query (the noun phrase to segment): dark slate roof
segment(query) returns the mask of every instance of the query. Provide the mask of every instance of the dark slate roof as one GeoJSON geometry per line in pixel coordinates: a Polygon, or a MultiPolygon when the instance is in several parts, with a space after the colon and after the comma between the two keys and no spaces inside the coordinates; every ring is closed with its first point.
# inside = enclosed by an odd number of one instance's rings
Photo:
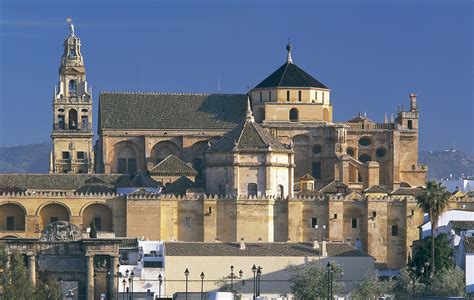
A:
{"type": "Polygon", "coordinates": [[[149,187],[156,188],[160,187],[160,183],[156,181],[152,178],[150,176],[147,172],[140,171],[135,174],[125,176],[118,180],[116,184],[116,187],[120,188],[129,187],[149,187]]]}
{"type": "Polygon", "coordinates": [[[198,174],[198,172],[173,154],[171,154],[168,156],[149,171],[153,175],[158,175],[179,176],[194,176],[198,174]]]}
{"type": "Polygon", "coordinates": [[[474,221],[464,220],[452,220],[448,223],[451,224],[451,228],[461,230],[470,230],[474,229],[474,221]]]}
{"type": "Polygon", "coordinates": [[[464,245],[466,254],[467,253],[474,253],[474,237],[468,237],[466,236],[464,240],[464,245]]]}
{"type": "Polygon", "coordinates": [[[258,124],[254,120],[252,116],[250,115],[234,129],[226,134],[212,146],[211,151],[222,151],[226,152],[239,151],[264,151],[289,152],[291,151],[282,144],[278,139],[274,137],[258,124]]]}
{"type": "MultiPolygon", "coordinates": [[[[216,242],[212,243],[192,242],[164,242],[165,252],[167,256],[284,256],[288,257],[295,256],[304,256],[302,257],[318,256],[318,250],[313,248],[312,243],[286,243],[282,242],[266,243],[245,243],[245,250],[240,250],[240,243],[224,243],[216,242]]],[[[346,243],[333,243],[327,243],[327,250],[328,256],[363,256],[368,257],[369,255],[361,251],[346,243]]]]}
{"type": "Polygon", "coordinates": [[[99,100],[99,130],[110,129],[141,129],[145,130],[154,129],[160,130],[169,129],[218,129],[229,130],[233,128],[241,121],[245,111],[247,95],[243,94],[228,95],[224,94],[171,94],[149,93],[123,93],[101,92],[99,100]]]}
{"type": "Polygon", "coordinates": [[[308,87],[328,89],[326,86],[307,73],[295,64],[286,62],[279,68],[261,82],[255,88],[287,87],[308,87]]]}
{"type": "Polygon", "coordinates": [[[197,187],[195,183],[191,180],[188,178],[184,176],[183,176],[181,177],[175,181],[165,186],[163,190],[163,194],[164,194],[185,195],[187,190],[189,189],[193,189],[197,187]]]}
{"type": "Polygon", "coordinates": [[[101,193],[106,194],[111,193],[109,194],[115,193],[115,189],[113,185],[110,184],[105,182],[97,177],[93,176],[85,180],[85,184],[78,189],[77,188],[76,193],[89,194],[99,194],[101,193]]]}
{"type": "Polygon", "coordinates": [[[367,188],[362,192],[367,193],[389,193],[389,190],[385,188],[378,185],[374,185],[372,186],[367,188]]]}
{"type": "Polygon", "coordinates": [[[335,180],[333,181],[321,189],[320,192],[332,194],[338,193],[339,188],[340,189],[344,189],[346,193],[347,192],[353,191],[347,185],[342,182],[338,180],[335,180]]]}
{"type": "Polygon", "coordinates": [[[160,194],[156,192],[152,192],[145,190],[147,189],[141,188],[127,195],[130,196],[156,196],[160,194]]]}
{"type": "Polygon", "coordinates": [[[93,175],[85,174],[0,174],[0,187],[14,187],[22,189],[43,190],[76,190],[83,186],[90,177],[95,177],[106,183],[113,185],[118,179],[124,176],[119,174],[97,174],[93,175]]]}

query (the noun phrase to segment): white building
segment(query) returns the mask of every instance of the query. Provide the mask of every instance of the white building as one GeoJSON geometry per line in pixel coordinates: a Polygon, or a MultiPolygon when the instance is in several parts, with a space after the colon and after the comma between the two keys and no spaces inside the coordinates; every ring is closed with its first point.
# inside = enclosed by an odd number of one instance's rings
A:
{"type": "MultiPolygon", "coordinates": [[[[442,213],[438,220],[438,225],[435,231],[435,236],[441,233],[450,233],[448,229],[448,225],[450,221],[474,221],[474,211],[456,210],[450,210],[442,213]]],[[[420,238],[423,239],[426,237],[431,236],[431,223],[432,222],[428,221],[420,226],[420,238]]]]}

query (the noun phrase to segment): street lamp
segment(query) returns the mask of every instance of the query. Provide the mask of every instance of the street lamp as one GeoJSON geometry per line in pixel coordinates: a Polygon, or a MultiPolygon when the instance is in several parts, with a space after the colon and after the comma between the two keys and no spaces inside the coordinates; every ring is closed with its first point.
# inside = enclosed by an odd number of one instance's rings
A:
{"type": "Polygon", "coordinates": [[[261,276],[263,268],[259,266],[257,268],[257,297],[260,296],[260,290],[261,276]]]}
{"type": "Polygon", "coordinates": [[[129,291],[131,294],[130,298],[127,296],[129,299],[132,299],[133,295],[133,289],[131,288],[132,286],[132,278],[130,277],[128,277],[128,282],[127,293],[127,295],[129,291]]]}
{"type": "Polygon", "coordinates": [[[202,271],[200,275],[201,281],[201,300],[203,300],[203,283],[205,276],[205,275],[202,271]]]}
{"type": "Polygon", "coordinates": [[[158,293],[159,295],[159,300],[161,300],[161,291],[162,281],[163,279],[161,273],[160,273],[158,277],[159,287],[158,293]]]}
{"type": "Polygon", "coordinates": [[[123,289],[123,295],[122,299],[125,300],[126,282],[126,281],[125,277],[122,281],[123,289]]]}
{"type": "Polygon", "coordinates": [[[425,262],[424,266],[425,264],[426,274],[425,272],[426,276],[425,292],[425,296],[427,296],[428,292],[428,285],[429,269],[430,264],[429,262],[425,262]]]}
{"type": "Polygon", "coordinates": [[[328,299],[333,299],[332,295],[333,293],[332,281],[333,269],[333,265],[329,262],[328,261],[326,268],[328,276],[328,291],[327,289],[328,295],[328,299]]]}
{"type": "Polygon", "coordinates": [[[130,274],[131,284],[131,299],[133,300],[134,298],[134,293],[133,280],[135,275],[133,269],[130,274]]]}
{"type": "Polygon", "coordinates": [[[120,264],[117,264],[117,273],[115,275],[117,280],[116,295],[116,300],[118,300],[119,296],[119,281],[122,276],[122,274],[119,270],[120,264]]]}
{"type": "Polygon", "coordinates": [[[233,283],[234,279],[242,279],[243,273],[243,271],[241,270],[239,270],[239,276],[241,277],[236,276],[234,272],[234,267],[232,264],[230,267],[231,272],[230,272],[229,276],[226,277],[229,278],[231,282],[231,289],[233,292],[233,283]]]}
{"type": "Polygon", "coordinates": [[[189,268],[186,268],[184,274],[186,279],[185,280],[185,299],[188,300],[188,277],[190,273],[188,269],[189,268]]]}
{"type": "Polygon", "coordinates": [[[252,268],[251,269],[253,273],[254,280],[253,281],[253,299],[257,298],[256,297],[256,274],[257,268],[255,264],[254,264],[252,268]]]}
{"type": "Polygon", "coordinates": [[[413,280],[413,290],[412,295],[413,293],[413,299],[415,296],[415,286],[416,272],[416,268],[414,267],[411,268],[413,280]]]}

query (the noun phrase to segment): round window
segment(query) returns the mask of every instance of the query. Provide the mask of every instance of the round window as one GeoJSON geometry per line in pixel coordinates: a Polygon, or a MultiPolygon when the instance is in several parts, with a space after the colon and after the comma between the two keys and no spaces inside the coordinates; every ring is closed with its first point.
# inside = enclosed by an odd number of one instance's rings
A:
{"type": "Polygon", "coordinates": [[[362,161],[360,162],[365,163],[371,160],[371,157],[367,154],[361,154],[359,157],[359,161],[362,161]]]}
{"type": "Polygon", "coordinates": [[[313,154],[318,155],[321,153],[322,149],[321,145],[315,145],[312,150],[313,154]]]}
{"type": "Polygon", "coordinates": [[[354,156],[355,152],[356,151],[352,148],[347,148],[347,154],[351,156],[354,156]]]}
{"type": "Polygon", "coordinates": [[[367,146],[371,145],[371,141],[370,138],[366,137],[362,137],[361,139],[360,137],[359,144],[362,146],[367,146]]]}
{"type": "Polygon", "coordinates": [[[376,152],[376,156],[379,158],[381,158],[385,156],[386,152],[385,148],[381,147],[377,149],[376,152]]]}

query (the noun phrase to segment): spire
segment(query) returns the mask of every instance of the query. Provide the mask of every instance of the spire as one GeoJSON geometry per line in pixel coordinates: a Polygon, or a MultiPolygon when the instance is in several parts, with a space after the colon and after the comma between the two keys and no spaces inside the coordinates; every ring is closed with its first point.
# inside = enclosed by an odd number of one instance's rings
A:
{"type": "Polygon", "coordinates": [[[288,43],[286,47],[287,53],[288,51],[287,58],[287,62],[288,64],[292,64],[293,63],[291,54],[292,46],[288,41],[288,43]]]}
{"type": "Polygon", "coordinates": [[[74,25],[72,22],[72,18],[70,17],[69,16],[66,20],[66,21],[69,25],[70,33],[71,36],[75,36],[75,32],[74,25]]]}
{"type": "Polygon", "coordinates": [[[250,99],[248,96],[247,100],[247,104],[246,119],[247,121],[254,122],[254,118],[251,108],[250,99]]]}
{"type": "Polygon", "coordinates": [[[388,123],[388,120],[387,113],[385,113],[384,118],[384,123],[388,123]]]}

